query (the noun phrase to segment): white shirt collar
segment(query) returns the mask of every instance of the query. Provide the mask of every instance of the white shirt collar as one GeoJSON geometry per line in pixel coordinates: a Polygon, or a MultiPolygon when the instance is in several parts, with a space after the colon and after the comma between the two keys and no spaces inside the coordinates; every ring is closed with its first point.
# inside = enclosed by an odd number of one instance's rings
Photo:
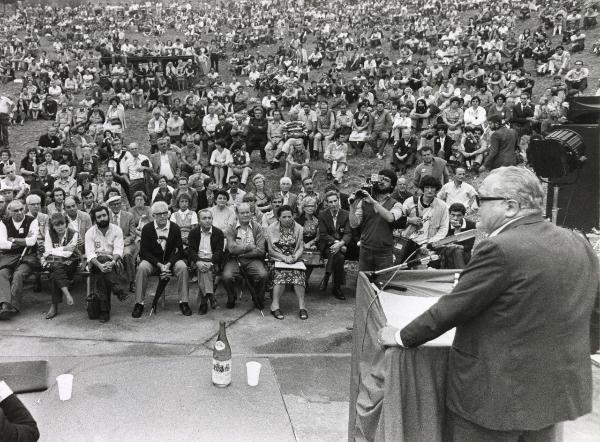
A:
{"type": "Polygon", "coordinates": [[[498,235],[499,234],[504,230],[511,224],[512,224],[518,220],[525,217],[526,216],[521,216],[516,218],[515,218],[507,222],[492,232],[489,236],[489,237],[493,237],[498,235]]]}

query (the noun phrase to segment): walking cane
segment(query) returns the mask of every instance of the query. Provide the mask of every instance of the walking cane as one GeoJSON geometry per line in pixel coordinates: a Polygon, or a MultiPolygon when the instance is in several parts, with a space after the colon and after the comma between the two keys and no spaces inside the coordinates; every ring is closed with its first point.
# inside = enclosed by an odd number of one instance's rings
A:
{"type": "Polygon", "coordinates": [[[171,273],[164,273],[159,276],[159,281],[157,287],[152,304],[151,311],[150,309],[149,317],[151,317],[153,313],[156,313],[157,309],[157,305],[159,300],[165,289],[170,279],[171,273]]]}

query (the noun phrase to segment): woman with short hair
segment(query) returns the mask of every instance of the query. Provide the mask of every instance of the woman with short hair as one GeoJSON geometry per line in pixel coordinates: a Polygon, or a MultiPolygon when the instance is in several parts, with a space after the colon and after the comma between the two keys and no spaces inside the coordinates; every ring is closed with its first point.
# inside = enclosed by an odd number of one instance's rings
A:
{"type": "Polygon", "coordinates": [[[52,303],[50,309],[46,315],[46,319],[51,319],[58,314],[58,305],[64,297],[68,305],[73,305],[74,301],[69,290],[69,284],[73,277],[79,263],[80,259],[77,248],[78,234],[77,232],[67,227],[67,220],[64,214],[58,212],[51,215],[47,233],[44,242],[44,252],[41,260],[43,268],[49,270],[52,283],[52,303]]]}
{"type": "Polygon", "coordinates": [[[304,250],[303,229],[299,224],[294,221],[292,208],[288,205],[282,205],[277,212],[277,221],[268,227],[267,232],[268,249],[271,257],[275,262],[275,267],[273,273],[273,298],[271,306],[271,315],[280,321],[285,318],[280,309],[279,301],[287,284],[293,285],[299,303],[299,318],[305,321],[308,317],[305,302],[305,288],[306,284],[305,273],[305,268],[302,264],[303,269],[278,268],[277,262],[291,265],[300,262],[304,250]]]}

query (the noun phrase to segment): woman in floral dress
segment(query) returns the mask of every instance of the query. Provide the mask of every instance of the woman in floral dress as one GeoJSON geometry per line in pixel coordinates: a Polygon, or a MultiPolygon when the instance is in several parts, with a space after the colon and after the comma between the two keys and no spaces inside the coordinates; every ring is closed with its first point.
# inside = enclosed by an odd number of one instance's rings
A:
{"type": "MultiPolygon", "coordinates": [[[[293,218],[292,208],[286,204],[279,208],[277,215],[278,220],[267,229],[267,237],[270,255],[273,260],[292,265],[300,261],[304,250],[303,229],[293,218]]],[[[271,307],[271,313],[276,319],[283,320],[284,316],[280,309],[279,300],[288,284],[293,285],[299,303],[299,317],[303,320],[308,318],[305,302],[305,270],[293,269],[275,268],[273,272],[273,297],[271,307]]]]}

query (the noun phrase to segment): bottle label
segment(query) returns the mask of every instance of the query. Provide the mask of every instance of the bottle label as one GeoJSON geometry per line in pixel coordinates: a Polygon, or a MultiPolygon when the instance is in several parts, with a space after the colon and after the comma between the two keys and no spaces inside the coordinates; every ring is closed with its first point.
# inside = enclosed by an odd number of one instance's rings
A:
{"type": "Polygon", "coordinates": [[[217,341],[215,344],[215,348],[217,351],[221,351],[225,349],[225,344],[221,341],[217,341]]]}
{"type": "Polygon", "coordinates": [[[223,361],[219,361],[213,358],[212,378],[212,382],[217,385],[229,385],[231,382],[231,360],[223,361]]]}

